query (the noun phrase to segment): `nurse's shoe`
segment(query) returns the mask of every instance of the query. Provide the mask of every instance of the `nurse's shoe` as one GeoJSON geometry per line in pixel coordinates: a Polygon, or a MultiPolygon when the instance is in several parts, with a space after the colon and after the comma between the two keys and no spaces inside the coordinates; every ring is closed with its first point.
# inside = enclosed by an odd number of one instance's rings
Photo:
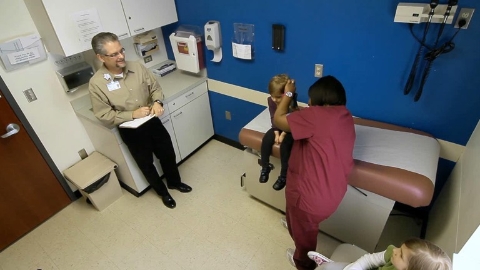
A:
{"type": "Polygon", "coordinates": [[[282,226],[286,228],[287,229],[288,229],[288,225],[286,219],[286,217],[281,217],[280,221],[281,221],[282,226]]]}
{"type": "Polygon", "coordinates": [[[317,252],[313,251],[309,251],[308,253],[308,257],[312,260],[316,262],[318,266],[319,266],[325,263],[334,262],[325,256],[317,252]]]}
{"type": "Polygon", "coordinates": [[[279,176],[275,183],[274,182],[273,189],[279,191],[285,187],[286,183],[286,177],[284,176],[279,176]]]}
{"type": "Polygon", "coordinates": [[[296,267],[293,257],[295,250],[296,249],[288,248],[286,252],[286,255],[289,262],[293,267],[296,267]]]}
{"type": "Polygon", "coordinates": [[[262,166],[262,168],[260,172],[259,182],[262,183],[266,183],[269,179],[269,174],[273,167],[271,164],[266,165],[268,166],[262,166]]]}

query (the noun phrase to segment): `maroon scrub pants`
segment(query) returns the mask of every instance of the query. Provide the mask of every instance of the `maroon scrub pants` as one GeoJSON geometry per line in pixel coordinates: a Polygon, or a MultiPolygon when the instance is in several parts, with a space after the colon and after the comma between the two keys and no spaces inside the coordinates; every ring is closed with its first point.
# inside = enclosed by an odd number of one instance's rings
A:
{"type": "Polygon", "coordinates": [[[294,206],[287,206],[286,211],[286,219],[288,226],[289,233],[294,241],[296,249],[293,258],[295,262],[297,269],[302,270],[312,270],[317,267],[316,263],[312,260],[308,258],[308,251],[316,251],[318,233],[319,227],[319,223],[329,217],[328,216],[322,215],[317,215],[306,212],[294,206]]]}

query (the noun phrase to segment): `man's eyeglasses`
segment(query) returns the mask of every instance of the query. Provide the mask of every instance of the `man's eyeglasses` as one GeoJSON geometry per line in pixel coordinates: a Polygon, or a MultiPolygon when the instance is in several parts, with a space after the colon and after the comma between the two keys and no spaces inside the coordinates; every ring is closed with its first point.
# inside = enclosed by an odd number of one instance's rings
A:
{"type": "Polygon", "coordinates": [[[106,56],[112,58],[118,57],[120,54],[124,55],[125,53],[125,48],[123,48],[118,52],[117,52],[110,54],[106,55],[108,54],[104,54],[104,56],[106,56]]]}

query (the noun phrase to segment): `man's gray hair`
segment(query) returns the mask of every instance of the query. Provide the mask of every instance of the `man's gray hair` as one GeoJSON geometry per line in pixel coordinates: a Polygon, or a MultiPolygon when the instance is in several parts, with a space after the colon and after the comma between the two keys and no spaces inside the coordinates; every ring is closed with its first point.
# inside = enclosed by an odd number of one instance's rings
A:
{"type": "Polygon", "coordinates": [[[102,32],[97,34],[93,37],[91,42],[92,48],[95,54],[99,54],[103,55],[107,53],[105,51],[104,48],[104,44],[108,42],[113,42],[118,41],[118,37],[114,34],[109,32],[102,32]]]}

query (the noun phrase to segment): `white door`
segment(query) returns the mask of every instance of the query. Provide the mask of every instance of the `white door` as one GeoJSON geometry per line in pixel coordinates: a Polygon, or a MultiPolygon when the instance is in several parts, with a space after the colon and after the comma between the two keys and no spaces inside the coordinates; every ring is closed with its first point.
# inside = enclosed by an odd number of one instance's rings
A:
{"type": "MultiPolygon", "coordinates": [[[[90,41],[85,40],[81,40],[78,32],[78,28],[74,20],[75,13],[89,10],[94,13],[98,13],[98,15],[101,27],[101,31],[108,32],[112,32],[118,35],[120,39],[130,37],[127,24],[120,0],[104,0],[100,1],[96,0],[69,1],[63,0],[43,0],[44,6],[52,25],[66,55],[72,55],[87,50],[91,49],[90,41]]],[[[41,12],[39,9],[37,12],[41,12]]]]}
{"type": "Polygon", "coordinates": [[[205,93],[171,114],[171,117],[177,140],[178,146],[182,160],[186,157],[211,137],[214,135],[213,126],[208,95],[208,93],[205,93]]]}
{"type": "Polygon", "coordinates": [[[121,0],[131,35],[135,35],[153,29],[178,21],[175,3],[174,0],[121,0]]]}

